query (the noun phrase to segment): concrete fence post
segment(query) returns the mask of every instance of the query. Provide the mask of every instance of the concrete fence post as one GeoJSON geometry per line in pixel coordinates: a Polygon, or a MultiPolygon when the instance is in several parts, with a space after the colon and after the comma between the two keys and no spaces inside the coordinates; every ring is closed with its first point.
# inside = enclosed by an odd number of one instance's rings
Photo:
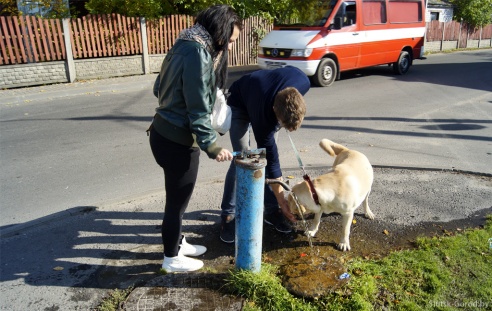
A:
{"type": "Polygon", "coordinates": [[[480,31],[478,44],[478,48],[480,48],[481,43],[482,39],[481,41],[482,37],[482,32],[483,28],[484,27],[480,26],[480,31]]]}
{"type": "Polygon", "coordinates": [[[147,30],[146,25],[146,19],[143,17],[140,18],[140,23],[142,46],[142,56],[143,68],[144,74],[150,74],[150,62],[148,48],[147,30]]]}
{"type": "Polygon", "coordinates": [[[445,27],[446,23],[444,22],[442,22],[443,27],[442,31],[441,42],[440,47],[440,51],[444,50],[443,49],[444,41],[445,31],[445,27]]]}
{"type": "Polygon", "coordinates": [[[72,35],[71,34],[69,24],[69,18],[64,18],[62,21],[64,42],[66,51],[66,64],[67,78],[70,83],[73,83],[76,79],[76,70],[74,61],[72,48],[71,41],[70,39],[72,35]]]}
{"type": "Polygon", "coordinates": [[[462,33],[462,19],[459,25],[459,34],[458,38],[457,49],[461,48],[460,47],[461,38],[462,34],[461,31],[462,33]]]}

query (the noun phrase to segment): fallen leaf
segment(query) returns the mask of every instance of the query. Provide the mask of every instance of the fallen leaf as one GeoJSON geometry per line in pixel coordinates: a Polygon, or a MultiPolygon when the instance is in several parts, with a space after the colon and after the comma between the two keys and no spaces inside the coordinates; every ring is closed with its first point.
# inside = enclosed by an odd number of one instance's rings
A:
{"type": "Polygon", "coordinates": [[[376,279],[381,279],[384,277],[382,276],[377,275],[373,277],[376,279]]]}
{"type": "Polygon", "coordinates": [[[302,253],[301,252],[300,257],[305,257],[308,255],[306,253],[302,253]]]}
{"type": "Polygon", "coordinates": [[[58,267],[54,267],[53,270],[57,271],[61,271],[65,269],[64,268],[60,266],[56,266],[58,267]]]}
{"type": "Polygon", "coordinates": [[[352,224],[356,224],[357,222],[354,218],[352,221],[352,224]]]}
{"type": "Polygon", "coordinates": [[[444,235],[449,236],[453,236],[454,235],[453,232],[451,232],[447,230],[444,229],[444,231],[443,229],[444,235]]]}
{"type": "Polygon", "coordinates": [[[294,179],[295,177],[291,175],[287,176],[286,178],[290,179],[294,179]]]}
{"type": "Polygon", "coordinates": [[[385,235],[389,235],[389,231],[388,230],[384,230],[383,232],[385,235]]]}

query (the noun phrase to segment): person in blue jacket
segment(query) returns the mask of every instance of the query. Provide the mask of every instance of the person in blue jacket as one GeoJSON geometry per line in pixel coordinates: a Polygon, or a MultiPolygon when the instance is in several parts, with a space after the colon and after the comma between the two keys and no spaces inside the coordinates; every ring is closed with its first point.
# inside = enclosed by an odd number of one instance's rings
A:
{"type": "MultiPolygon", "coordinates": [[[[242,151],[250,149],[250,128],[252,131],[258,148],[266,148],[267,165],[265,169],[266,178],[282,180],[282,176],[276,140],[278,130],[282,127],[289,131],[295,131],[301,126],[306,110],[303,96],[307,93],[310,87],[310,82],[307,76],[300,70],[294,67],[289,66],[272,70],[259,70],[244,76],[232,84],[229,90],[228,104],[232,111],[230,134],[231,143],[234,151],[242,151]]],[[[279,184],[265,185],[264,216],[265,223],[272,225],[277,231],[285,233],[291,232],[291,228],[285,217],[292,222],[296,220],[290,212],[282,188],[279,184]]],[[[232,161],[226,176],[221,207],[221,227],[220,238],[224,243],[235,243],[236,167],[232,161]]]]}

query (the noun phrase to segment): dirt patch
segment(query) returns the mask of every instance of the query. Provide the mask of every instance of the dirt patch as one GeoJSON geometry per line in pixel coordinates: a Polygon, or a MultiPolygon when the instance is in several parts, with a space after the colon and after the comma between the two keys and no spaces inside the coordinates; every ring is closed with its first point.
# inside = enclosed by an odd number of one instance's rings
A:
{"type": "MultiPolygon", "coordinates": [[[[447,222],[429,222],[406,226],[380,220],[370,220],[365,218],[363,214],[356,213],[354,218],[356,222],[352,226],[350,239],[352,251],[344,252],[339,251],[336,246],[340,237],[341,223],[341,216],[337,214],[325,215],[322,219],[319,230],[313,241],[313,248],[309,247],[308,239],[300,228],[289,234],[281,234],[268,225],[264,225],[262,261],[280,266],[280,274],[284,286],[292,293],[298,296],[317,298],[338,288],[349,280],[342,275],[346,272],[345,264],[350,258],[359,257],[370,259],[383,258],[393,251],[415,248],[415,242],[418,237],[427,237],[447,235],[451,235],[469,228],[480,228],[485,224],[486,216],[492,213],[492,207],[476,212],[469,218],[447,222]]],[[[209,250],[204,256],[205,266],[215,272],[224,272],[234,268],[234,246],[222,242],[218,239],[208,238],[206,242],[209,250]],[[228,252],[230,256],[224,256],[224,252],[228,252]]],[[[211,234],[209,230],[209,236],[218,236],[220,228],[217,224],[211,234]]],[[[201,243],[199,238],[195,243],[201,243]]]]}
{"type": "MultiPolygon", "coordinates": [[[[279,233],[265,224],[263,230],[262,261],[274,264],[280,267],[279,274],[285,287],[296,296],[316,298],[337,289],[350,279],[341,277],[346,271],[347,261],[355,257],[375,259],[387,256],[390,252],[414,248],[416,239],[421,236],[449,235],[466,229],[479,227],[485,224],[487,214],[492,214],[492,176],[451,171],[384,168],[375,168],[375,179],[369,201],[376,220],[365,219],[360,208],[356,211],[350,237],[351,251],[343,253],[336,248],[340,238],[341,216],[337,214],[323,215],[318,233],[313,240],[313,248],[309,247],[308,240],[300,226],[290,234],[279,233]]],[[[235,268],[235,245],[221,242],[219,238],[220,226],[220,209],[189,212],[185,216],[185,232],[189,243],[207,245],[208,251],[198,259],[204,260],[205,267],[202,273],[208,274],[225,273],[235,268]]],[[[159,270],[162,259],[162,245],[144,245],[130,253],[147,259],[146,266],[131,265],[132,270],[125,274],[119,267],[120,282],[137,279],[141,281],[145,273],[151,272],[150,277],[159,270]]],[[[203,208],[203,202],[221,201],[222,183],[213,183],[207,188],[207,192],[201,194],[199,205],[203,208]]],[[[302,180],[301,173],[296,170],[283,174],[290,177],[291,185],[302,180]]],[[[312,177],[325,173],[326,168],[307,170],[312,177]]],[[[159,236],[160,228],[156,227],[156,235],[159,236]]],[[[118,281],[111,277],[111,285],[118,281]]],[[[116,265],[108,263],[108,267],[116,265]]]]}

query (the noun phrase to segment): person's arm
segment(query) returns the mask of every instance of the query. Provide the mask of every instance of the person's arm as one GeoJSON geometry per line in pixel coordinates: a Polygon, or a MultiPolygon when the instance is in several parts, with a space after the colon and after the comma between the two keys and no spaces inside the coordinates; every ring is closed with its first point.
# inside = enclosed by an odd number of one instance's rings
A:
{"type": "MultiPolygon", "coordinates": [[[[267,135],[262,135],[261,128],[257,127],[255,132],[255,125],[253,122],[253,131],[259,148],[266,148],[267,166],[265,169],[267,173],[266,175],[271,179],[282,181],[282,175],[280,167],[278,151],[277,146],[275,140],[275,127],[273,127],[273,130],[269,131],[267,135]]],[[[283,187],[279,184],[275,183],[270,185],[275,196],[278,204],[283,214],[288,220],[292,222],[296,222],[295,216],[291,213],[288,205],[288,201],[285,199],[285,195],[283,187]]]]}
{"type": "MultiPolygon", "coordinates": [[[[288,202],[285,198],[285,193],[283,188],[280,184],[274,183],[276,184],[270,184],[271,187],[274,194],[276,198],[282,213],[290,222],[295,223],[296,219],[294,215],[290,212],[290,208],[289,207],[288,202]]],[[[282,181],[282,177],[278,177],[280,178],[276,178],[276,180],[282,181]]]]}
{"type": "Polygon", "coordinates": [[[160,74],[158,74],[154,83],[153,89],[153,93],[155,96],[155,97],[159,98],[159,94],[160,78],[160,74]]]}
{"type": "MultiPolygon", "coordinates": [[[[212,127],[210,118],[211,108],[215,99],[215,89],[212,88],[213,82],[212,78],[213,74],[213,63],[212,59],[206,50],[201,47],[196,47],[186,54],[186,59],[183,66],[183,92],[188,114],[191,130],[196,135],[196,141],[201,150],[205,151],[210,159],[216,159],[223,149],[216,144],[217,137],[215,131],[212,127]]],[[[221,157],[230,158],[227,153],[222,153],[221,157]]]]}

